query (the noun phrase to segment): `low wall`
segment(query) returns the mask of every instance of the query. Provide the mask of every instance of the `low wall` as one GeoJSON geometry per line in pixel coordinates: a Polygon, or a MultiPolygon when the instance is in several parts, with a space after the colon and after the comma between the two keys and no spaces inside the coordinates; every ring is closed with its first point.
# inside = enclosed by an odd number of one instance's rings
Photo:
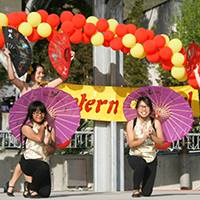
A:
{"type": "MultiPolygon", "coordinates": [[[[93,183],[93,157],[90,155],[56,155],[51,157],[50,162],[51,168],[52,186],[52,190],[57,191],[66,190],[70,188],[86,188],[93,183]]],[[[190,174],[193,189],[200,188],[200,154],[194,153],[196,154],[187,154],[184,158],[184,163],[179,154],[158,155],[158,165],[155,186],[171,186],[179,184],[179,180],[182,174],[186,172],[190,174]],[[188,171],[183,171],[183,164],[188,171]]],[[[0,153],[0,187],[3,187],[6,182],[10,177],[16,164],[19,160],[19,156],[16,155],[16,150],[7,150],[0,153]]],[[[132,182],[133,172],[129,165],[125,156],[125,190],[132,190],[132,182]]],[[[23,177],[21,177],[16,186],[16,190],[21,191],[23,190],[23,177]]]]}

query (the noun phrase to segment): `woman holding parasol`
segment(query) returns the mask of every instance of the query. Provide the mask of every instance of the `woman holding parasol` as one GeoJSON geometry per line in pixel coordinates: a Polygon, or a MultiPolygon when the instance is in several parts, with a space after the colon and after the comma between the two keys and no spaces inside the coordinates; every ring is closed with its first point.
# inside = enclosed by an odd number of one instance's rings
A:
{"type": "MultiPolygon", "coordinates": [[[[56,87],[64,81],[64,79],[60,78],[60,77],[44,85],[44,78],[45,76],[44,67],[40,64],[33,63],[27,74],[26,82],[21,80],[17,78],[14,72],[13,66],[11,61],[10,52],[7,48],[4,48],[4,55],[6,56],[8,69],[7,68],[8,74],[8,79],[20,90],[21,94],[22,95],[33,89],[36,89],[42,87],[56,87]]],[[[22,174],[21,166],[18,163],[15,168],[14,172],[10,180],[6,184],[6,191],[9,196],[14,196],[13,191],[14,193],[14,187],[17,181],[22,174]]],[[[32,181],[32,177],[25,176],[26,182],[25,180],[24,187],[24,191],[23,195],[26,197],[28,194],[27,187],[27,183],[32,181]]],[[[71,51],[71,61],[74,57],[74,53],[75,52],[71,51]]]]}
{"type": "Polygon", "coordinates": [[[150,196],[152,192],[156,173],[157,161],[155,144],[163,144],[164,140],[162,129],[159,120],[152,118],[153,110],[153,106],[151,101],[149,97],[145,96],[142,96],[138,98],[136,105],[137,117],[129,121],[128,121],[126,129],[128,146],[130,147],[128,161],[131,167],[134,171],[134,175],[133,180],[134,185],[132,197],[138,197],[141,195],[146,196],[150,196]]]}

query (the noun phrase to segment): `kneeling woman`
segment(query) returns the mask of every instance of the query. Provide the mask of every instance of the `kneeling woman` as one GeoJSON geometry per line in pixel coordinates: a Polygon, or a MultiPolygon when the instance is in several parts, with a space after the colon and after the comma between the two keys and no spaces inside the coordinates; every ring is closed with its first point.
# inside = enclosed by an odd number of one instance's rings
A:
{"type": "Polygon", "coordinates": [[[152,192],[155,178],[156,174],[157,161],[155,143],[162,144],[164,140],[161,126],[160,122],[156,119],[152,118],[153,114],[153,108],[151,100],[146,96],[141,96],[138,100],[136,105],[137,115],[136,119],[130,120],[127,124],[127,130],[126,128],[127,136],[127,141],[130,148],[128,159],[130,165],[134,172],[133,182],[134,182],[133,192],[132,197],[138,197],[141,195],[146,196],[150,196],[152,192]]]}
{"type": "Polygon", "coordinates": [[[32,177],[31,183],[28,183],[28,187],[29,195],[26,197],[49,197],[51,190],[51,185],[50,170],[48,162],[48,155],[55,151],[55,134],[53,129],[49,127],[46,120],[47,112],[45,105],[39,101],[35,101],[30,104],[28,108],[28,112],[24,123],[21,129],[21,137],[24,136],[25,142],[25,150],[21,158],[20,163],[21,168],[24,174],[32,177]]]}

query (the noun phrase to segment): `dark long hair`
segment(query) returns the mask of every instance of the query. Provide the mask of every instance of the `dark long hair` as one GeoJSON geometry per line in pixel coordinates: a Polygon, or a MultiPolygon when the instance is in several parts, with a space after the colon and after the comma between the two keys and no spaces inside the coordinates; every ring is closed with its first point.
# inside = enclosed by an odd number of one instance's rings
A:
{"type": "Polygon", "coordinates": [[[44,70],[44,66],[42,64],[38,63],[32,63],[32,64],[29,68],[27,73],[26,82],[26,83],[30,83],[32,79],[32,75],[34,75],[35,74],[38,67],[42,67],[44,70]]]}
{"type": "Polygon", "coordinates": [[[136,108],[137,109],[138,109],[140,102],[143,101],[150,109],[150,114],[151,114],[155,111],[153,109],[153,105],[151,99],[147,96],[141,96],[137,99],[136,108]]]}
{"type": "MultiPolygon", "coordinates": [[[[22,128],[27,122],[29,119],[32,123],[33,121],[33,113],[37,111],[38,110],[45,114],[45,116],[42,122],[40,123],[42,123],[46,120],[47,112],[45,105],[40,101],[34,101],[30,103],[28,107],[28,112],[24,121],[20,129],[20,139],[21,147],[18,153],[19,155],[21,151],[23,146],[22,145],[23,142],[22,137],[22,128]]],[[[25,147],[25,142],[26,138],[24,138],[24,149],[25,147]]]]}

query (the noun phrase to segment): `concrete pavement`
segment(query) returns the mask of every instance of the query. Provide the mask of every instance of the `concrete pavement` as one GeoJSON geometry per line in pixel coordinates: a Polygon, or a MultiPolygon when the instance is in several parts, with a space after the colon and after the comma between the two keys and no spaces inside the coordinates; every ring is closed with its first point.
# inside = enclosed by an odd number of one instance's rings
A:
{"type": "MultiPolygon", "coordinates": [[[[80,192],[63,191],[61,192],[52,192],[51,197],[50,195],[49,199],[56,200],[130,200],[134,199],[131,196],[131,191],[122,192],[104,193],[98,193],[90,191],[84,192],[86,191],[80,192]]],[[[199,200],[200,198],[200,191],[194,190],[185,191],[175,190],[154,190],[154,191],[151,197],[142,197],[138,198],[138,199],[163,200],[199,200]]],[[[15,197],[9,197],[4,193],[0,193],[0,200],[12,200],[10,199],[16,200],[20,200],[24,198],[22,194],[23,193],[15,193],[15,197]]]]}

